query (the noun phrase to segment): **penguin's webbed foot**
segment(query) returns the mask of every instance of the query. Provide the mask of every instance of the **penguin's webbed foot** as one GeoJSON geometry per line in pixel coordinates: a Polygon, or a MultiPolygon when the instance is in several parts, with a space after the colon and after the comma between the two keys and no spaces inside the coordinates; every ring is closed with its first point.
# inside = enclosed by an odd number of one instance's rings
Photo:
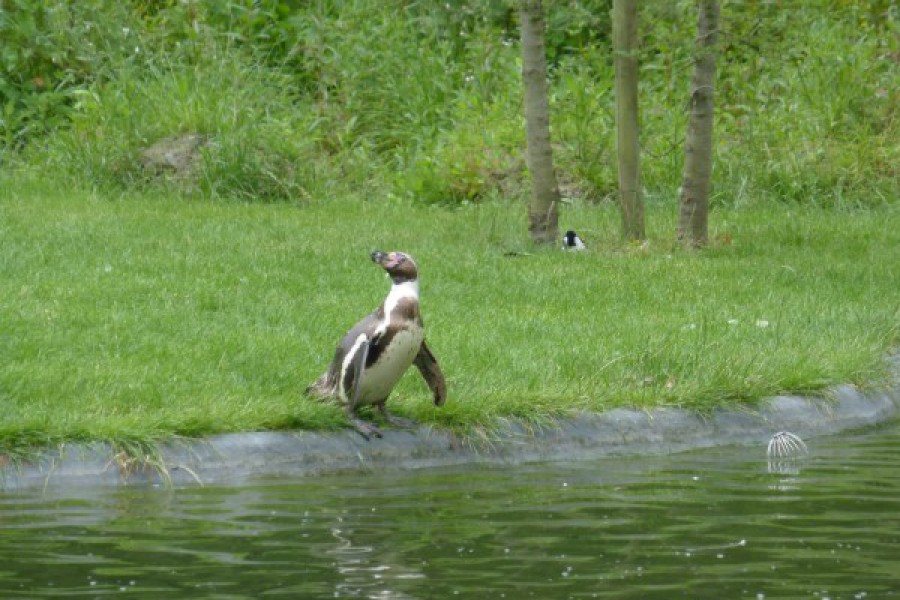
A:
{"type": "Polygon", "coordinates": [[[408,429],[416,427],[418,424],[416,421],[394,415],[387,410],[384,404],[380,404],[376,406],[384,419],[391,425],[395,427],[408,429]]]}
{"type": "Polygon", "coordinates": [[[392,426],[400,428],[409,429],[417,427],[418,423],[414,420],[392,415],[390,415],[385,418],[392,426]]]}
{"type": "Polygon", "coordinates": [[[367,441],[374,437],[380,438],[383,437],[381,432],[378,427],[374,424],[356,417],[350,419],[351,424],[357,432],[361,434],[367,441]]]}
{"type": "Polygon", "coordinates": [[[344,406],[344,412],[349,422],[357,432],[361,434],[367,441],[372,437],[382,438],[382,433],[374,423],[361,419],[353,408],[349,406],[344,406]]]}

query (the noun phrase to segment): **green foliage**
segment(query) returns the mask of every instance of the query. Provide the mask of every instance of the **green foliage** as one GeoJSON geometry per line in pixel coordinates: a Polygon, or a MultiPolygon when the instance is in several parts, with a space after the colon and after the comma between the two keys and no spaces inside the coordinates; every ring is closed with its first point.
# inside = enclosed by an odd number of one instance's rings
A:
{"type": "Polygon", "coordinates": [[[554,67],[566,56],[578,56],[586,50],[601,48],[609,50],[612,44],[611,21],[612,0],[570,0],[563,2],[554,1],[545,3],[547,14],[545,40],[545,45],[550,63],[554,67]]]}
{"type": "MultiPolygon", "coordinates": [[[[806,7],[759,3],[727,3],[721,12],[721,52],[717,61],[714,178],[715,203],[743,204],[754,198],[774,198],[802,204],[833,205],[874,205],[896,201],[900,192],[897,163],[900,147],[889,141],[898,135],[896,108],[900,99],[895,82],[900,76],[896,31],[900,31],[900,15],[886,8],[883,2],[851,3],[834,1],[806,7]]],[[[671,115],[672,108],[686,103],[692,47],[683,43],[694,35],[693,12],[651,4],[641,17],[652,29],[645,38],[644,72],[663,75],[659,86],[647,82],[642,101],[644,112],[645,178],[650,187],[674,190],[679,184],[685,110],[671,115]]]]}
{"type": "Polygon", "coordinates": [[[617,188],[616,175],[612,167],[616,163],[615,150],[615,123],[613,87],[614,75],[611,63],[595,60],[588,54],[567,59],[557,73],[557,82],[550,96],[555,115],[565,115],[565,118],[556,118],[554,133],[560,140],[555,156],[557,161],[562,197],[598,201],[612,196],[617,188]]]}
{"type": "MultiPolygon", "coordinates": [[[[460,203],[525,193],[517,4],[508,0],[384,3],[367,0],[219,0],[101,2],[6,0],[0,13],[0,150],[9,160],[91,185],[146,188],[160,185],[139,170],[139,151],[160,138],[190,132],[211,136],[200,178],[180,190],[206,196],[298,200],[367,187],[375,195],[417,198],[426,203],[460,203]]],[[[889,0],[825,0],[802,4],[725,2],[717,80],[713,200],[716,205],[742,205],[765,198],[829,206],[868,206],[895,202],[900,195],[897,107],[900,103],[900,14],[889,0]]],[[[551,70],[551,111],[557,165],[565,197],[592,200],[607,198],[615,188],[609,0],[547,2],[547,49],[551,70]]],[[[648,196],[674,202],[680,182],[696,16],[694,1],[642,3],[641,38],[642,177],[648,196]]]]}
{"type": "Polygon", "coordinates": [[[524,131],[521,101],[518,95],[510,91],[517,90],[521,71],[517,61],[517,49],[510,44],[486,39],[472,45],[479,55],[477,62],[486,68],[466,75],[464,85],[456,92],[449,109],[449,126],[440,128],[432,138],[421,140],[401,157],[394,188],[401,194],[425,203],[442,204],[466,203],[501,196],[518,196],[522,187],[525,168],[523,155],[524,131]]]}
{"type": "Polygon", "coordinates": [[[5,0],[0,7],[0,138],[0,147],[21,147],[26,141],[47,133],[66,123],[76,94],[82,86],[111,75],[110,65],[126,62],[132,45],[138,43],[128,24],[128,12],[122,5],[101,0],[5,0]]]}

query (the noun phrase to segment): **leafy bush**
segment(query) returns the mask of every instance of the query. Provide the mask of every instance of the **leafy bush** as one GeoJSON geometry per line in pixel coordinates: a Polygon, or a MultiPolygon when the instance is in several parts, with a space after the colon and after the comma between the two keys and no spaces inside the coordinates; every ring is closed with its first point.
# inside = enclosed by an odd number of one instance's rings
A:
{"type": "Polygon", "coordinates": [[[128,9],[119,3],[108,3],[103,0],[5,0],[0,8],[0,37],[3,41],[0,53],[0,147],[20,148],[27,142],[65,124],[78,91],[84,86],[111,75],[107,65],[125,61],[136,43],[128,9]]]}

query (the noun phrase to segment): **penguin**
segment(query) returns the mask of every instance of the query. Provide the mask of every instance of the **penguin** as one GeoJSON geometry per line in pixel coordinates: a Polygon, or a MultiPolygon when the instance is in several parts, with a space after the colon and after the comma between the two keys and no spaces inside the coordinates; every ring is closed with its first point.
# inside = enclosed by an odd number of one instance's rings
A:
{"type": "Polygon", "coordinates": [[[585,250],[586,246],[578,236],[574,230],[568,230],[563,237],[563,250],[585,250]]]}
{"type": "Polygon", "coordinates": [[[416,422],[391,415],[386,408],[386,401],[395,386],[410,366],[415,364],[433,394],[433,401],[436,406],[442,406],[446,399],[446,385],[444,376],[436,358],[425,342],[424,326],[420,312],[418,268],[412,257],[400,252],[385,252],[378,250],[371,252],[371,259],[385,270],[393,285],[382,305],[361,320],[344,335],[337,346],[334,357],[327,371],[305,390],[307,395],[323,400],[336,399],[344,410],[351,425],[367,440],[372,436],[383,437],[377,425],[359,418],[358,409],[364,406],[375,406],[388,423],[401,427],[412,427],[416,422]]]}

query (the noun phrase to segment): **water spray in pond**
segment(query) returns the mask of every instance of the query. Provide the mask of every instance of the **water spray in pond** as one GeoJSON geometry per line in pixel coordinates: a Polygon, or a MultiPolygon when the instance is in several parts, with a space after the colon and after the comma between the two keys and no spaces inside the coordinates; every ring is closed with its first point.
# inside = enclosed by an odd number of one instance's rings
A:
{"type": "Polygon", "coordinates": [[[808,449],[805,443],[800,437],[790,432],[784,431],[780,431],[773,435],[768,444],[767,451],[767,457],[776,459],[785,458],[792,458],[800,455],[804,455],[808,454],[808,449]]]}
{"type": "Polygon", "coordinates": [[[807,455],[808,449],[804,441],[798,435],[785,431],[781,431],[774,434],[770,439],[767,447],[768,469],[769,473],[777,473],[787,475],[795,475],[800,471],[794,459],[807,455]]]}

